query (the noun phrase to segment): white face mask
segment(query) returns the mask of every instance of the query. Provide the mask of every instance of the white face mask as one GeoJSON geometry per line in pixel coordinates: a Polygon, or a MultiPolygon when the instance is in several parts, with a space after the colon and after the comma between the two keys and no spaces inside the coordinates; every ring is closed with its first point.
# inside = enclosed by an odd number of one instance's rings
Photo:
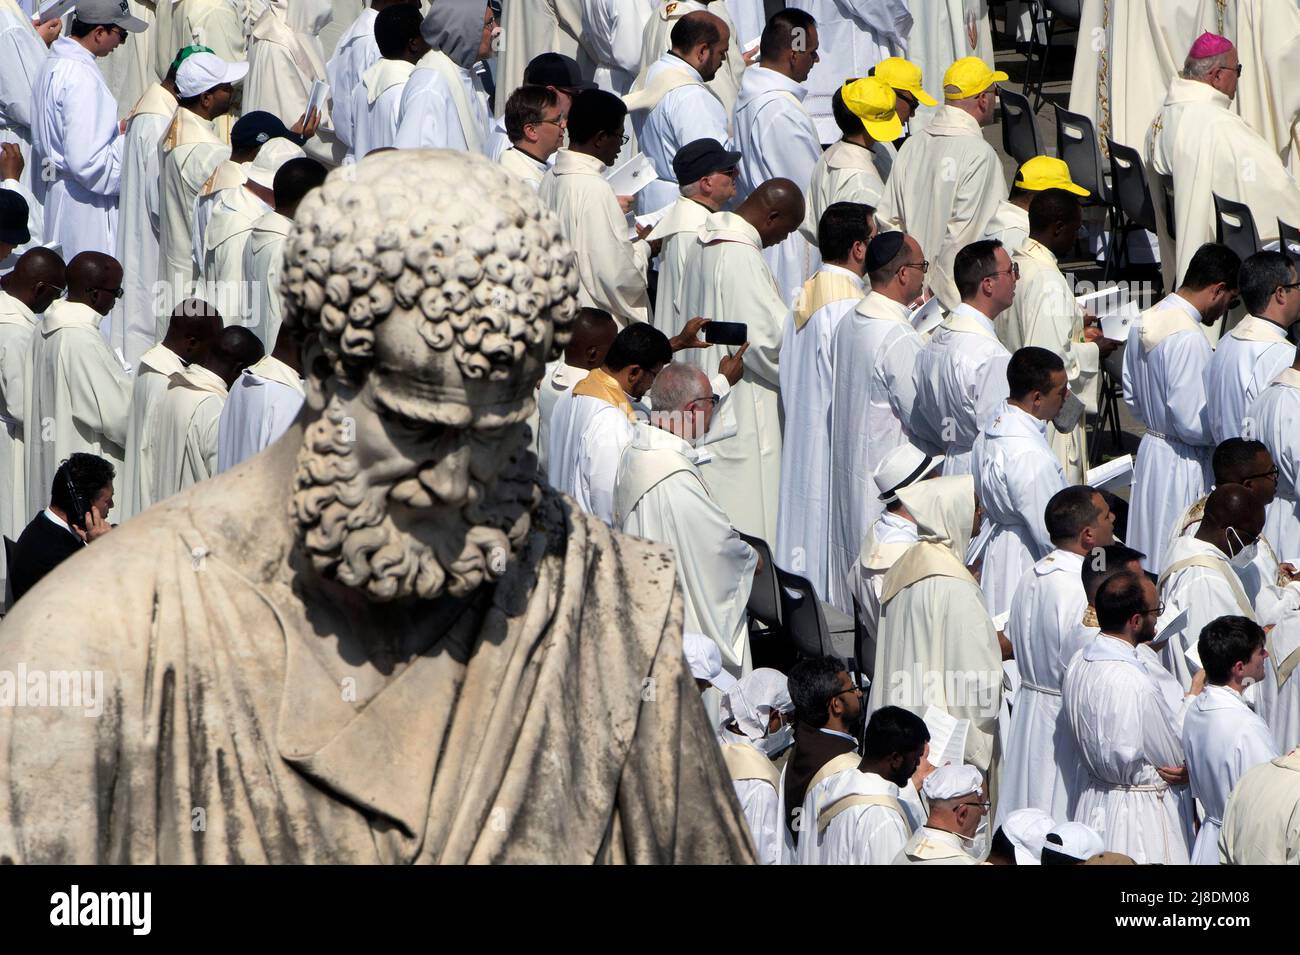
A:
{"type": "Polygon", "coordinates": [[[1226,529],[1226,535],[1230,535],[1229,540],[1235,547],[1235,552],[1230,558],[1230,562],[1234,569],[1244,569],[1254,562],[1258,549],[1258,541],[1253,542],[1249,547],[1244,546],[1240,537],[1234,528],[1230,526],[1226,529]]]}
{"type": "Polygon", "coordinates": [[[984,859],[989,852],[991,839],[989,820],[990,813],[986,811],[982,816],[975,834],[972,838],[963,840],[969,853],[976,859],[984,859]]]}
{"type": "Polygon", "coordinates": [[[769,758],[773,758],[781,753],[793,743],[794,733],[794,724],[786,724],[776,732],[755,741],[755,745],[769,758]]]}

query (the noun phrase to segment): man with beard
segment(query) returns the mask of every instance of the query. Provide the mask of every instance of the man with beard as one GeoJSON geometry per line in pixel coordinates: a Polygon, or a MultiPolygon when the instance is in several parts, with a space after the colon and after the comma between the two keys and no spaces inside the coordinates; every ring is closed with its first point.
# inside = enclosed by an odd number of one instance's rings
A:
{"type": "Polygon", "coordinates": [[[302,331],[307,403],[295,425],[266,452],[143,513],[63,569],[0,624],[0,669],[101,670],[107,675],[103,716],[93,721],[69,707],[0,708],[0,818],[0,856],[15,862],[183,863],[750,862],[753,857],[735,795],[682,656],[682,605],[669,550],[613,533],[537,482],[526,423],[543,366],[566,341],[577,287],[557,224],[529,188],[479,156],[393,150],[336,172],[302,202],[285,248],[285,323],[302,331]],[[77,580],[119,580],[111,602],[66,599],[77,580]]]}

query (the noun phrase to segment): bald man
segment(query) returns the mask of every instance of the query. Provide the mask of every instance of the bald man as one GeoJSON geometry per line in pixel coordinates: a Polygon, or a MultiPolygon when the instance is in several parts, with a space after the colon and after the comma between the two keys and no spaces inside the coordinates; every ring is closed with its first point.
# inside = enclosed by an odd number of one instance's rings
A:
{"type": "Polygon", "coordinates": [[[570,340],[562,357],[547,364],[543,379],[538,385],[537,406],[534,418],[531,422],[534,432],[534,449],[538,456],[539,467],[545,472],[550,420],[555,404],[560,396],[586,377],[591,370],[600,367],[618,331],[618,327],[611,315],[602,309],[588,307],[579,310],[572,326],[570,340]]]}
{"type": "Polygon", "coordinates": [[[65,284],[65,267],[60,257],[46,248],[36,247],[19,257],[12,272],[0,279],[0,533],[16,541],[27,521],[24,473],[24,414],[25,368],[33,337],[43,312],[61,295],[65,284]]]}
{"type": "Polygon", "coordinates": [[[100,335],[99,326],[122,293],[123,269],[115,258],[99,252],[81,252],[67,265],[67,297],[50,305],[32,343],[30,386],[25,389],[24,404],[27,515],[35,514],[46,505],[51,481],[60,463],[75,451],[103,456],[119,471],[123,464],[131,390],[131,376],[100,335]]]}
{"type": "Polygon", "coordinates": [[[223,320],[217,309],[202,300],[188,298],[173,310],[163,340],[143,354],[137,367],[133,387],[124,472],[118,496],[119,520],[124,520],[150,507],[157,499],[152,490],[153,454],[150,442],[152,423],[159,400],[166,391],[172,375],[180,374],[192,363],[204,361],[211,341],[222,328],[223,320]]]}
{"type": "Polygon", "coordinates": [[[1164,664],[1181,682],[1185,690],[1190,688],[1192,679],[1201,668],[1198,659],[1188,659],[1187,649],[1195,646],[1202,629],[1219,616],[1234,615],[1256,620],[1255,609],[1234,568],[1239,562],[1243,566],[1252,559],[1265,522],[1265,507],[1259,496],[1243,485],[1224,484],[1213,491],[1206,500],[1204,515],[1196,534],[1175,539],[1166,553],[1166,564],[1159,578],[1161,600],[1170,619],[1184,611],[1189,612],[1186,624],[1168,638],[1161,651],[1164,664]]]}
{"type": "Polygon", "coordinates": [[[212,339],[202,362],[191,363],[184,371],[172,374],[149,428],[152,457],[151,490],[157,502],[217,473],[219,425],[220,416],[231,386],[244,370],[260,360],[265,353],[261,342],[251,330],[242,326],[230,326],[219,331],[212,339]]]}
{"type": "MultiPolygon", "coordinates": [[[[798,228],[806,212],[800,187],[788,179],[773,179],[761,184],[734,212],[719,211],[710,215],[701,228],[686,265],[679,308],[681,314],[746,324],[748,337],[743,357],[743,377],[720,410],[725,428],[734,416],[735,434],[709,445],[713,459],[701,469],[712,495],[738,530],[775,543],[781,455],[778,358],[788,306],[764,260],[763,251],[780,243],[798,228]]],[[[734,346],[717,345],[685,352],[682,360],[699,365],[711,378],[717,373],[721,359],[738,351],[734,346]]]]}

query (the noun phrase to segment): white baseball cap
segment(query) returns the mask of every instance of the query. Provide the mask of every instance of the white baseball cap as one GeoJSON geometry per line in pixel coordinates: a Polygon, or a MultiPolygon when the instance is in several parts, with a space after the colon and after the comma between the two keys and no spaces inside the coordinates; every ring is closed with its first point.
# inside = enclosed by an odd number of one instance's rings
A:
{"type": "Polygon", "coordinates": [[[97,25],[115,25],[130,33],[142,33],[149,27],[147,22],[132,15],[127,0],[79,0],[72,7],[75,11],[76,19],[86,24],[97,25]]]}
{"type": "Polygon", "coordinates": [[[1009,813],[1003,822],[1001,829],[1014,848],[1017,865],[1040,865],[1042,850],[1047,834],[1058,825],[1052,815],[1039,809],[1026,808],[1009,813]]]}
{"type": "Polygon", "coordinates": [[[904,443],[887,453],[873,472],[873,478],[879,492],[879,500],[885,503],[892,503],[897,500],[896,493],[898,488],[908,486],[922,479],[932,472],[941,462],[941,458],[937,456],[932,458],[910,443],[904,443]]]}
{"type": "Polygon", "coordinates": [[[306,156],[303,149],[295,143],[282,137],[276,137],[270,139],[259,148],[257,155],[248,167],[247,179],[267,189],[272,189],[275,176],[279,169],[289,160],[306,156]]]}
{"type": "Polygon", "coordinates": [[[175,80],[179,99],[186,99],[200,95],[224,83],[235,83],[241,81],[247,74],[249,67],[247,63],[230,63],[209,52],[199,52],[187,57],[178,67],[175,80]]]}
{"type": "Polygon", "coordinates": [[[724,694],[737,684],[737,679],[723,668],[720,651],[715,641],[701,633],[686,631],[683,636],[684,654],[693,678],[707,681],[724,694]]]}
{"type": "Polygon", "coordinates": [[[1050,863],[1065,862],[1083,862],[1105,851],[1105,842],[1096,831],[1084,824],[1076,822],[1068,822],[1055,827],[1047,833],[1044,839],[1043,850],[1044,861],[1050,863]]]}

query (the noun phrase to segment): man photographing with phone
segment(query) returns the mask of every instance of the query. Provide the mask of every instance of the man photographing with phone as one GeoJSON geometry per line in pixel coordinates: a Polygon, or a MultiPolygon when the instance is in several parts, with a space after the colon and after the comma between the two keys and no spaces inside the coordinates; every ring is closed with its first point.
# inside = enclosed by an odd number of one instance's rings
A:
{"type": "Polygon", "coordinates": [[[114,466],[103,458],[89,453],[74,453],[58,466],[51,484],[49,504],[26,527],[13,547],[10,574],[15,602],[60,563],[113,528],[105,519],[113,505],[114,466]]]}

